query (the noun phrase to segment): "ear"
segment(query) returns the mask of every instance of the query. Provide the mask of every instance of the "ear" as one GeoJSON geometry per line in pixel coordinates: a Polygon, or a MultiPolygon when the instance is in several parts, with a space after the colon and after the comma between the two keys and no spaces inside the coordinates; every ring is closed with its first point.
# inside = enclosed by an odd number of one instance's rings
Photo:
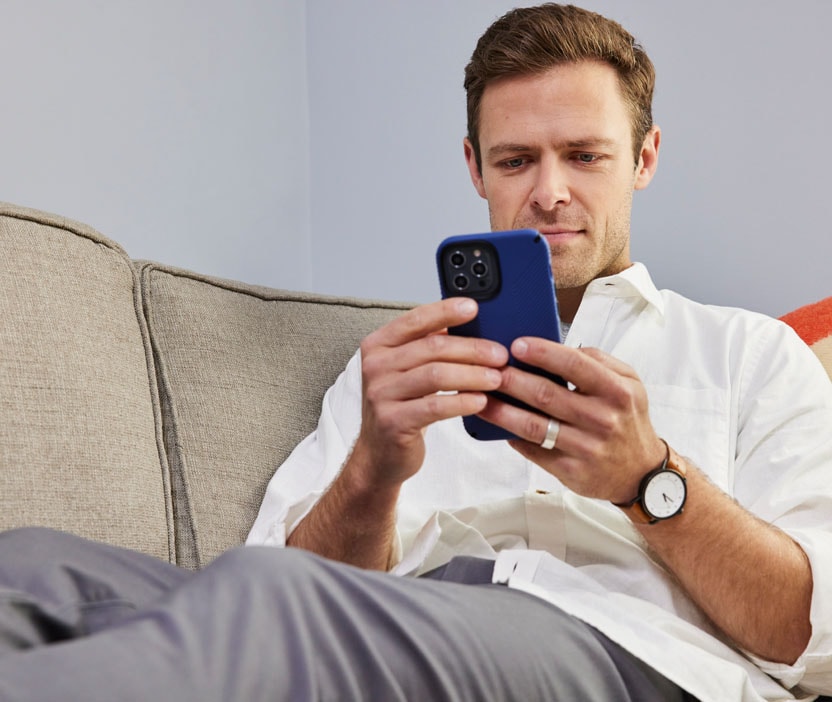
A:
{"type": "Polygon", "coordinates": [[[469,138],[465,136],[463,144],[465,157],[471,179],[474,186],[478,193],[482,198],[487,199],[486,193],[481,172],[477,164],[473,146],[469,138]]]}
{"type": "Polygon", "coordinates": [[[644,139],[636,172],[636,177],[634,187],[637,190],[646,188],[652,179],[656,171],[658,164],[659,151],[661,140],[661,131],[659,127],[654,125],[647,134],[644,139]]]}

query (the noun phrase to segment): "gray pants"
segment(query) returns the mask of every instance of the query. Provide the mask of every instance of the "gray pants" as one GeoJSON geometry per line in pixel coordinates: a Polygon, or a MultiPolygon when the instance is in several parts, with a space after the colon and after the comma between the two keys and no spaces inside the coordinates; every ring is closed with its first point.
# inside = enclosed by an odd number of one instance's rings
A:
{"type": "Polygon", "coordinates": [[[332,700],[354,701],[534,700],[684,700],[684,693],[589,627],[540,600],[505,587],[486,584],[461,584],[452,580],[489,581],[490,563],[456,561],[428,578],[399,578],[331,562],[300,550],[254,547],[233,549],[196,574],[146,556],[43,529],[21,529],[0,534],[0,700],[49,702],[210,701],[234,702],[332,700]]]}

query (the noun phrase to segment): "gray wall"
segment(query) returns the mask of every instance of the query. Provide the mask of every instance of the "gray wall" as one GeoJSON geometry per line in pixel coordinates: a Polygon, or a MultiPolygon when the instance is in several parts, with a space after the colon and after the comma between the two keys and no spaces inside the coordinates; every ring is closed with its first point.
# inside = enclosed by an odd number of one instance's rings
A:
{"type": "MultiPolygon", "coordinates": [[[[461,147],[465,121],[462,69],[477,37],[494,18],[517,3],[504,0],[407,1],[342,0],[147,0],[143,2],[79,0],[0,0],[5,39],[0,43],[1,199],[54,211],[87,222],[121,242],[131,255],[269,285],[342,294],[423,301],[437,296],[432,252],[442,236],[487,229],[486,209],[469,184],[461,147]]],[[[620,20],[643,42],[658,68],[655,116],[665,135],[659,172],[648,190],[635,195],[633,256],[648,263],[658,284],[707,302],[748,307],[774,315],[832,294],[829,274],[832,142],[829,138],[832,4],[825,0],[796,0],[779,10],[748,0],[671,3],[655,0],[586,0],[584,5],[620,20]]]]}
{"type": "Polygon", "coordinates": [[[303,1],[195,0],[0,0],[0,154],[0,199],[51,211],[84,221],[120,242],[133,257],[153,259],[227,277],[294,287],[308,286],[308,187],[309,181],[305,9],[303,1]]]}

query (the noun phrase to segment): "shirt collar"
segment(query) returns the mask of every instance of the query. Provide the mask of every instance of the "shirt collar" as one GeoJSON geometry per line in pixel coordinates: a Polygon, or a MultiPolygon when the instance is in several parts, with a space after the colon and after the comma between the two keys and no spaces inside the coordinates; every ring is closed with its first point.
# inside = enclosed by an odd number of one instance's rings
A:
{"type": "Polygon", "coordinates": [[[653,282],[647,269],[642,263],[637,262],[618,274],[595,279],[588,285],[586,293],[619,296],[630,296],[634,294],[642,298],[662,315],[664,315],[665,306],[663,297],[653,282]]]}

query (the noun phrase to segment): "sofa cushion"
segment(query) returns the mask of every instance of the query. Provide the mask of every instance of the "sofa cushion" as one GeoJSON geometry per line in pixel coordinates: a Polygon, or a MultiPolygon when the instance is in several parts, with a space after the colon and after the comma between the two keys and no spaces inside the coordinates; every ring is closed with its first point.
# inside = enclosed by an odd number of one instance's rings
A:
{"type": "Polygon", "coordinates": [[[268,480],[293,448],[315,426],[325,390],[335,379],[366,334],[406,309],[407,305],[335,298],[294,293],[217,279],[147,262],[141,269],[144,306],[156,360],[168,458],[171,467],[177,528],[176,540],[179,563],[188,567],[202,567],[224,550],[243,542],[257,514],[268,480]]]}
{"type": "Polygon", "coordinates": [[[151,359],[138,303],[138,287],[134,269],[124,251],[87,226],[12,205],[0,204],[0,409],[0,530],[25,525],[46,525],[171,559],[173,543],[169,536],[170,501],[165,459],[153,399],[155,378],[148,365],[151,359]]]}
{"type": "Polygon", "coordinates": [[[798,335],[814,350],[832,380],[832,296],[815,303],[803,306],[785,315],[781,319],[794,328],[798,335]]]}

